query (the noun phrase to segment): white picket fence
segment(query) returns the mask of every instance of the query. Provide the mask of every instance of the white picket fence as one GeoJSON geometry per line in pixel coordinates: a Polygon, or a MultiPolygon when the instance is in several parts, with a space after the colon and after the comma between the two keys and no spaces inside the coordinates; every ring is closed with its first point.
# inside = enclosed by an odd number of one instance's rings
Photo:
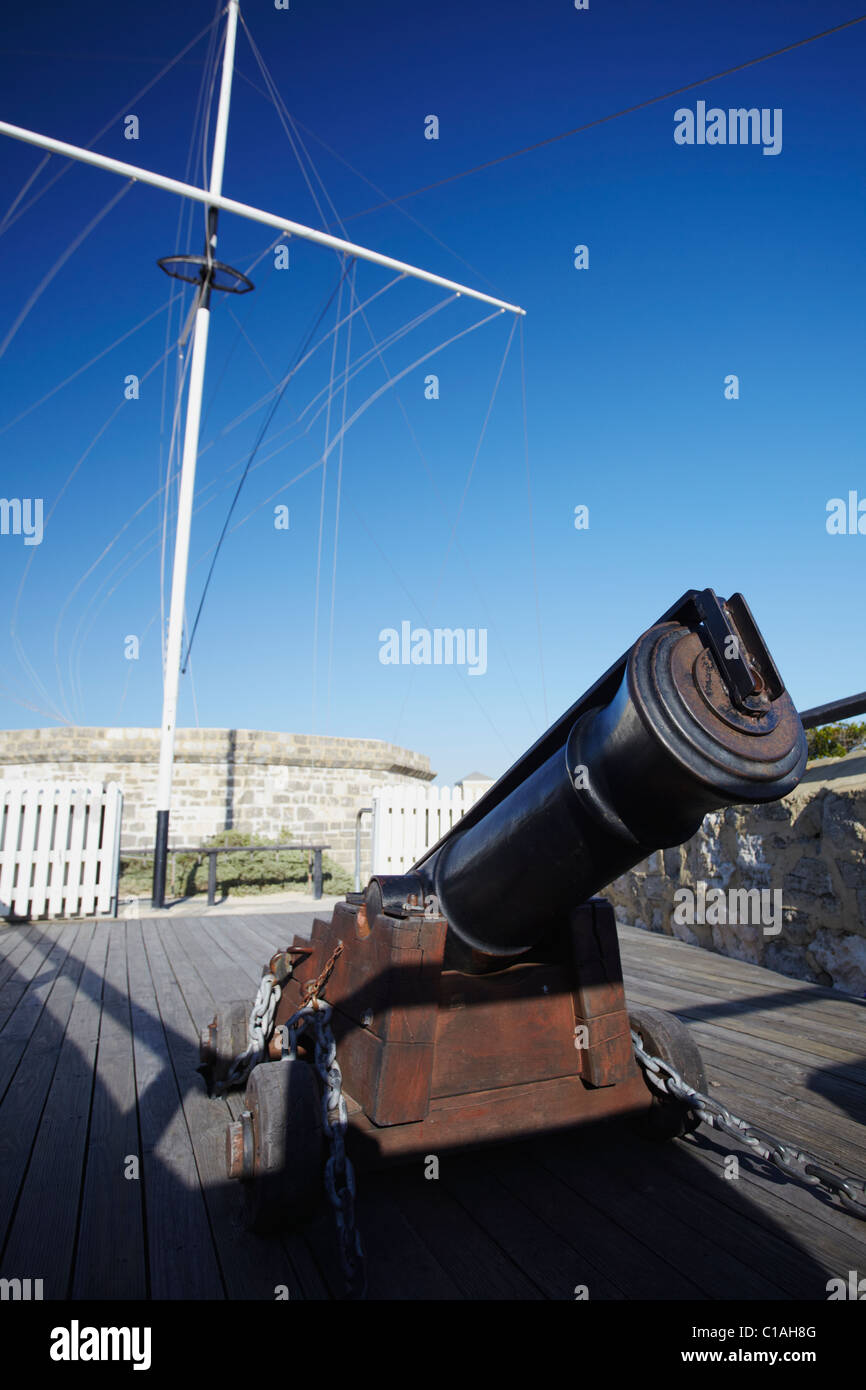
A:
{"type": "Polygon", "coordinates": [[[0,916],[84,915],[116,910],[122,804],[122,793],[119,784],[96,785],[69,783],[0,781],[0,916]]]}
{"type": "Polygon", "coordinates": [[[490,783],[470,784],[464,786],[449,787],[398,785],[383,788],[373,793],[372,856],[372,874],[401,874],[406,872],[428,848],[435,844],[487,789],[490,783]]]}

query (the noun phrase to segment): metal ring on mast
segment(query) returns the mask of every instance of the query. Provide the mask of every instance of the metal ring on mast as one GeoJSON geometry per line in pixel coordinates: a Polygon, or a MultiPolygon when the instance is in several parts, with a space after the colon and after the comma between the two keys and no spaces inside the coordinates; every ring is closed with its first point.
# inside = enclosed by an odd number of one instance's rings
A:
{"type": "Polygon", "coordinates": [[[207,281],[211,289],[229,293],[244,294],[254,289],[254,283],[241,272],[221,262],[211,259],[205,255],[183,254],[175,254],[158,259],[157,264],[167,275],[189,283],[202,284],[207,281]]]}

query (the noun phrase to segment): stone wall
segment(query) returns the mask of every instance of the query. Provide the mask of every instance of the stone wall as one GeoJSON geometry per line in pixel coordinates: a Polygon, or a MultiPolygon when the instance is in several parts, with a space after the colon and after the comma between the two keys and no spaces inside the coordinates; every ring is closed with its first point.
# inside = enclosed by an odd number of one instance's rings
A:
{"type": "MultiPolygon", "coordinates": [[[[330,855],[349,872],[354,868],[356,811],[371,804],[372,791],[386,784],[428,782],[435,778],[427,757],[379,740],[318,737],[274,732],[216,729],[179,729],[176,739],[170,845],[198,845],[203,838],[231,828],[269,839],[319,841],[331,845],[330,855]]],[[[0,778],[119,782],[124,794],[122,845],[124,850],[153,848],[159,731],[152,729],[64,727],[0,732],[0,778]]],[[[370,817],[363,818],[362,868],[369,864],[370,817]]]]}
{"type": "Polygon", "coordinates": [[[734,807],[706,816],[700,831],[683,846],[656,853],[604,890],[614,904],[618,920],[709,947],[732,957],[767,966],[789,976],[831,986],[859,996],[866,996],[866,757],[861,748],[840,759],[821,759],[809,764],[799,787],[782,801],[755,807],[734,807]],[[722,889],[730,903],[730,889],[764,890],[763,906],[779,905],[778,923],[752,912],[748,921],[711,920],[721,914],[707,910],[689,924],[688,898],[678,890],[690,888],[698,901],[698,884],[706,884],[706,904],[710,903],[710,888],[722,889]]]}

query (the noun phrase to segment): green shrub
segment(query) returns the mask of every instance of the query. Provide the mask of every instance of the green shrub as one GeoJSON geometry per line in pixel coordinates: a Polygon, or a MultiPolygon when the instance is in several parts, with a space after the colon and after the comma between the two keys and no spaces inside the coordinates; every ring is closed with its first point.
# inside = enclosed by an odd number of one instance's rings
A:
{"type": "Polygon", "coordinates": [[[841,757],[866,740],[866,723],[841,723],[825,725],[806,731],[809,759],[829,757],[841,757]]]}
{"type": "MultiPolygon", "coordinates": [[[[271,846],[292,841],[293,837],[288,831],[277,840],[265,840],[237,830],[229,830],[207,838],[204,845],[238,845],[261,844],[264,848],[256,853],[217,856],[217,896],[245,896],[292,891],[312,892],[313,856],[311,851],[275,851],[271,846]]],[[[207,893],[208,875],[208,857],[203,853],[169,855],[167,889],[168,895],[188,897],[207,893]]],[[[152,889],[153,857],[121,856],[119,896],[141,896],[152,889]]],[[[324,894],[341,895],[353,888],[353,878],[324,852],[322,856],[322,889],[324,894]]]]}

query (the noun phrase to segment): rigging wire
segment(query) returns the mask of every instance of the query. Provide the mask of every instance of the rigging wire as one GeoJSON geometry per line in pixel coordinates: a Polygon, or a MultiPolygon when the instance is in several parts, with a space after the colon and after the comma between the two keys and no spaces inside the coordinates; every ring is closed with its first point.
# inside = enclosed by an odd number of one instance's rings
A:
{"type": "MultiPolygon", "coordinates": [[[[317,556],[313,635],[312,681],[312,732],[315,732],[316,718],[316,692],[318,668],[318,621],[325,494],[327,470],[327,448],[323,460],[321,501],[317,556]]],[[[327,225],[320,203],[280,110],[276,95],[276,87],[273,82],[249,30],[241,15],[241,20],[248,40],[267,84],[271,89],[273,103],[316,208],[323,227],[327,225]]],[[[333,386],[333,373],[336,354],[337,337],[335,334],[326,415],[326,446],[330,419],[330,409],[333,386]]]]}
{"type": "MultiPolygon", "coordinates": [[[[467,268],[501,297],[503,291],[480,270],[443,240],[418,218],[387,196],[383,190],[296,116],[291,118],[295,130],[303,130],[330,155],[382,197],[386,204],[411,222],[428,237],[467,268]]],[[[273,101],[273,96],[250,78],[240,67],[235,67],[236,74],[264,99],[273,101]]],[[[324,223],[325,230],[341,225],[341,218],[335,217],[324,223]]],[[[352,220],[350,215],[344,220],[352,220]]]]}
{"type": "MultiPolygon", "coordinates": [[[[334,641],[337,563],[339,539],[339,528],[342,491],[343,459],[348,386],[348,376],[351,348],[352,323],[350,318],[348,322],[345,362],[343,376],[343,386],[341,416],[342,431],[340,440],[335,510],[335,525],[331,582],[331,599],[329,629],[327,702],[326,727],[330,729],[330,718],[334,641]]],[[[354,301],[357,264],[352,267],[352,277],[350,283],[350,296],[354,301]]]]}
{"type": "MultiPolygon", "coordinates": [[[[513,322],[482,426],[466,479],[457,512],[452,524],[447,545],[442,560],[432,601],[435,606],[439,596],[449,555],[457,532],[465,501],[480,452],[513,340],[517,322],[516,317],[513,322]]],[[[395,743],[405,710],[413,686],[416,668],[412,666],[406,687],[402,704],[398,715],[394,738],[395,743]]],[[[532,720],[532,715],[522,690],[515,677],[515,682],[532,720]]]]}
{"type": "MultiPolygon", "coordinates": [[[[334,392],[334,379],[339,336],[335,334],[333,340],[325,420],[325,451],[323,455],[320,502],[313,623],[312,666],[311,695],[312,703],[312,720],[311,735],[316,733],[316,701],[318,664],[318,638],[321,568],[327,476],[328,445],[330,433],[331,410],[334,392]]],[[[337,304],[336,316],[339,320],[342,304],[343,282],[347,266],[344,265],[344,275],[341,279],[337,304]]]]}
{"type": "MultiPolygon", "coordinates": [[[[92,616],[88,627],[76,643],[76,661],[81,661],[87,638],[102,609],[117,589],[144,560],[157,549],[156,545],[138,558],[107,592],[92,616]]],[[[232,527],[229,535],[238,530],[254,515],[280,495],[320,467],[323,461],[320,457],[298,472],[295,476],[258,504],[232,527]]],[[[499,317],[500,311],[485,317],[444,341],[405,368],[400,377],[407,375],[429,358],[444,350],[454,342],[499,317]]],[[[374,392],[359,406],[332,443],[329,452],[339,444],[340,439],[377,399],[400,378],[392,378],[374,392]]],[[[144,537],[118,562],[111,574],[115,573],[149,537],[144,537]]],[[[205,562],[215,549],[215,545],[204,551],[191,566],[191,571],[205,562]]],[[[282,445],[271,455],[258,461],[254,467],[259,466],[288,446],[282,445]]],[[[206,502],[199,502],[196,512],[209,505],[216,498],[211,498],[206,502]]],[[[149,498],[138,508],[138,516],[153,499],[149,498]]],[[[145,634],[156,619],[155,613],[144,630],[145,634]]]]}
{"type": "MultiPolygon", "coordinates": [[[[508,671],[513,680],[529,716],[531,728],[535,727],[536,722],[523,689],[509,657],[507,645],[492,614],[490,603],[481,588],[469,558],[458,537],[454,535],[454,545],[462,562],[469,582],[472,586],[485,612],[489,615],[487,619],[499,644],[508,671]]],[[[432,489],[445,527],[450,526],[451,521],[434,472],[421,446],[400,393],[395,390],[394,395],[402,414],[411,438],[432,489]]],[[[380,355],[386,375],[390,376],[389,369],[380,355]]],[[[398,725],[402,716],[401,709],[398,725]]]]}
{"type": "Polygon", "coordinates": [[[182,297],[181,292],[176,292],[169,300],[167,304],[161,305],[149,314],[136,325],[123,334],[37,400],[28,406],[15,417],[4,425],[0,426],[0,435],[17,424],[33,411],[45,403],[53,396],[125,341],[173,305],[177,299],[182,297]]]}
{"type": "MultiPolygon", "coordinates": [[[[201,150],[201,165],[202,187],[209,188],[210,182],[210,173],[208,165],[208,158],[210,138],[210,126],[213,113],[219,62],[225,49],[227,30],[222,36],[222,40],[219,46],[219,53],[212,66],[210,83],[207,98],[204,104],[203,113],[203,126],[201,150]]],[[[207,239],[209,216],[208,206],[199,203],[196,210],[203,219],[204,232],[207,239]]]]}
{"type": "Polygon", "coordinates": [[[302,173],[311,197],[316,207],[323,229],[327,226],[327,221],[304,164],[300,157],[290,130],[281,108],[282,101],[275,82],[241,13],[240,21],[269,93],[276,112],[302,173]]]}
{"type": "MultiPolygon", "coordinates": [[[[0,692],[9,699],[20,706],[40,715],[45,718],[57,721],[57,716],[49,710],[45,710],[44,708],[18,696],[10,690],[6,686],[0,685],[0,692]]],[[[65,722],[61,720],[58,722],[65,722]]]]}
{"type": "MultiPolygon", "coordinates": [[[[112,117],[83,148],[89,149],[148,92],[192,49],[209,30],[213,31],[220,17],[219,5],[214,19],[199,32],[156,76],[149,81],[123,106],[112,117]]],[[[61,178],[73,167],[75,161],[67,160],[58,171],[16,215],[12,215],[18,203],[53,156],[46,154],[31,174],[7,211],[0,226],[0,237],[22,216],[61,178]]]]}
{"type": "Polygon", "coordinates": [[[527,489],[529,528],[534,595],[538,641],[539,667],[541,680],[545,727],[549,725],[549,719],[544,665],[542,631],[533,513],[533,503],[530,470],[528,432],[528,420],[526,394],[526,375],[524,345],[524,324],[521,318],[520,329],[520,356],[522,412],[525,465],[527,489]]]}
{"type": "Polygon", "coordinates": [[[129,191],[136,180],[130,179],[115,193],[85,228],[74,238],[31,294],[0,345],[0,359],[5,354],[6,350],[33,307],[66,262],[75,252],[90,233],[129,191]]]}
{"type": "Polygon", "coordinates": [[[344,269],[327,302],[321,312],[302,347],[299,351],[295,362],[288,372],[272,406],[261,428],[235,492],[217,544],[196,613],[189,639],[185,658],[181,667],[181,674],[185,673],[187,664],[216,562],[241,490],[251,468],[256,455],[274,415],[297,368],[299,362],[343,282],[348,268],[348,264],[344,269]]]}
{"type": "MultiPolygon", "coordinates": [[[[297,146],[303,147],[303,141],[294,139],[291,127],[294,123],[250,31],[244,21],[243,26],[279,119],[301,171],[323,227],[327,227],[328,222],[297,146]]],[[[318,543],[314,614],[312,677],[312,725],[315,733],[318,644],[318,617],[326,474],[327,470],[327,448],[323,461],[323,470],[318,543]]],[[[308,152],[304,150],[308,162],[335,214],[336,210],[308,152]]],[[[365,315],[362,315],[375,348],[376,341],[365,315]]],[[[335,564],[339,513],[335,517],[335,564]]],[[[331,610],[331,626],[333,626],[334,597],[332,581],[331,610]]],[[[340,434],[341,460],[345,429],[340,434]]],[[[328,419],[330,416],[330,390],[328,400],[328,419]]],[[[329,693],[330,689],[330,660],[329,656],[329,693]]],[[[333,385],[333,361],[332,357],[332,381],[333,385]]],[[[344,384],[344,400],[347,380],[344,384]]]]}
{"type": "MultiPolygon", "coordinates": [[[[34,681],[49,704],[53,702],[26,656],[16,630],[18,614],[28,576],[35,557],[35,550],[32,550],[25,565],[10,617],[10,636],[19,659],[27,672],[34,681]]],[[[103,423],[73,467],[55,498],[44,520],[44,526],[49,523],[61,500],[83,463],[96,444],[126,404],[125,400],[121,400],[103,423]]],[[[163,359],[162,354],[140,378],[143,383],[160,364],[163,359]]],[[[62,699],[65,703],[56,655],[56,637],[55,633],[55,665],[62,699]]],[[[60,723],[68,722],[67,717],[57,714],[60,723]]],[[[119,536],[133,518],[130,518],[118,534],[119,536]]]]}
{"type": "MultiPolygon", "coordinates": [[[[15,652],[21,664],[49,704],[54,703],[27,657],[17,631],[17,619],[24,588],[36,552],[31,552],[24,569],[10,617],[10,635],[15,652]]],[[[89,453],[119,413],[126,402],[121,400],[100,428],[74,466],[60,492],[55,499],[43,523],[47,525],[66,489],[89,453]]],[[[66,701],[60,674],[55,632],[54,658],[55,662],[55,669],[61,701],[66,706],[66,701]]],[[[58,713],[55,717],[62,723],[71,723],[70,717],[58,713]]]]}
{"type": "MultiPolygon", "coordinates": [[[[529,717],[531,727],[536,726],[533,714],[520,681],[509,657],[507,643],[500,638],[500,647],[507,668],[529,717]]],[[[325,197],[330,205],[337,223],[345,235],[345,227],[340,218],[333,201],[315,165],[299,134],[298,142],[322,188],[325,197]]],[[[394,395],[428,476],[433,482],[433,474],[424,456],[411,425],[408,414],[399,393],[395,390],[394,395]]],[[[384,349],[389,343],[378,344],[367,316],[362,314],[363,320],[374,349],[377,353],[386,377],[390,382],[390,373],[384,357],[384,349]]],[[[486,612],[491,613],[489,602],[484,598],[465,552],[458,544],[458,550],[471,582],[486,612]]],[[[491,615],[488,620],[496,636],[500,636],[495,620],[491,615]]],[[[298,124],[288,111],[283,102],[287,117],[294,127],[298,124]]],[[[405,698],[404,705],[398,716],[398,729],[405,709],[405,698]]],[[[441,505],[444,521],[449,525],[449,519],[445,513],[445,508],[441,505]]],[[[451,533],[451,542],[456,541],[456,526],[451,533]]],[[[434,480],[434,491],[438,492],[434,480]]],[[[411,678],[407,698],[411,687],[411,678]]]]}
{"type": "Polygon", "coordinates": [[[257,257],[244,268],[244,273],[248,278],[252,271],[283,239],[285,233],[279,232],[257,257]]]}
{"type": "MultiPolygon", "coordinates": [[[[137,512],[130,516],[109,544],[79,579],[69,592],[56,620],[53,643],[55,667],[61,699],[66,705],[66,699],[60,674],[59,657],[59,634],[64,615],[74,595],[142,509],[140,507],[137,512]]],[[[46,526],[76,474],[101,437],[108,429],[128,402],[121,400],[102,425],[74,466],[52,504],[45,521],[46,526]]],[[[16,619],[18,607],[29,570],[31,561],[27,562],[13,610],[13,624],[16,619]]],[[[143,384],[162,363],[166,356],[165,352],[139,377],[143,384]]],[[[169,345],[168,354],[173,350],[174,345],[169,345]]]]}
{"type": "MultiPolygon", "coordinates": [[[[368,525],[364,516],[357,508],[353,507],[354,516],[364,530],[398,584],[420,616],[422,621],[429,630],[433,625],[406,585],[403,574],[394,564],[388,551],[382,547],[378,538],[368,525]]],[[[475,702],[490,727],[505,749],[510,763],[515,760],[516,754],[494,722],[486,706],[479,698],[470,679],[456,666],[455,672],[475,702]]]]}
{"type": "Polygon", "coordinates": [[[479,164],[364,209],[347,217],[345,221],[351,221],[485,170],[552,144],[585,132],[596,127],[654,105],[690,90],[701,87],[856,25],[866,20],[866,13],[847,21],[744,62],[614,112],[479,164]]]}
{"type": "MultiPolygon", "coordinates": [[[[228,424],[201,450],[202,454],[213,447],[215,443],[265,406],[274,397],[282,382],[245,409],[228,424]]],[[[402,273],[393,281],[370,297],[325,334],[319,341],[293,369],[293,373],[297,373],[347,320],[406,276],[402,273]]],[[[430,309],[423,311],[413,320],[392,332],[387,340],[391,343],[396,342],[427,318],[438,312],[455,298],[453,294],[430,309]]],[[[356,375],[367,366],[372,352],[360,355],[353,365],[352,376],[356,375]]],[[[315,402],[326,393],[326,387],[314,395],[297,419],[302,419],[315,402]]],[[[275,438],[292,426],[288,424],[275,434],[275,438]]]]}
{"type": "MultiPolygon", "coordinates": [[[[92,595],[81,616],[71,641],[69,662],[70,696],[78,710],[78,718],[82,719],[83,695],[80,672],[81,660],[80,648],[77,642],[78,634],[97,595],[92,595]]],[[[132,522],[160,493],[159,487],[128,519],[86,572],[82,574],[67,596],[67,602],[58,616],[58,625],[55,630],[55,651],[59,643],[59,627],[69,602],[75,594],[132,522]]],[[[169,448],[169,459],[171,459],[177,427],[179,422],[180,405],[188,358],[178,387],[169,448]]],[[[156,361],[140,379],[142,383],[159,365],[163,365],[163,376],[167,364],[176,347],[177,342],[169,342],[166,346],[161,358],[156,361]]],[[[168,492],[169,481],[167,476],[165,487],[168,492]]],[[[161,606],[163,596],[161,591],[161,606]]]]}
{"type": "MultiPolygon", "coordinates": [[[[190,687],[195,723],[195,727],[198,729],[200,725],[193,669],[190,661],[188,664],[189,671],[190,687]]],[[[188,632],[188,616],[186,604],[184,606],[184,619],[182,639],[185,639],[188,632]]]]}
{"type": "MultiPolygon", "coordinates": [[[[244,26],[253,52],[272,99],[275,106],[283,128],[287,135],[293,152],[300,163],[300,156],[298,152],[298,146],[302,150],[305,157],[309,164],[314,176],[320,185],[323,194],[330,206],[337,226],[342,230],[344,237],[346,234],[346,228],[326,187],[302,139],[297,130],[297,123],[289,111],[283,98],[279,93],[277,86],[268,69],[248,29],[244,26]],[[293,139],[288,127],[290,126],[294,132],[296,139],[293,139]]],[[[530,718],[530,722],[534,725],[533,715],[520,682],[517,677],[516,673],[508,656],[506,643],[501,643],[506,665],[515,683],[517,690],[530,718]]],[[[362,313],[363,320],[374,349],[377,353],[381,362],[386,378],[390,381],[390,374],[382,350],[383,345],[378,345],[375,336],[366,315],[362,313]]],[[[324,225],[327,225],[327,220],[318,199],[306,174],[306,170],[302,163],[302,168],[304,176],[320,216],[324,225]]],[[[407,413],[398,392],[395,392],[395,396],[405,419],[411,435],[418,448],[417,440],[409,422],[407,413]]],[[[451,538],[449,542],[449,549],[455,538],[457,521],[459,521],[459,513],[451,532],[451,538]]],[[[500,373],[504,367],[513,335],[513,331],[508,344],[500,373]]],[[[469,569],[468,562],[461,548],[461,554],[468,571],[469,569]]],[[[398,728],[402,717],[405,706],[405,698],[404,705],[398,717],[398,728]]],[[[427,468],[426,461],[423,457],[423,454],[419,447],[419,453],[421,453],[422,461],[427,468]]],[[[474,588],[480,593],[477,583],[473,578],[474,588]]],[[[497,631],[495,622],[491,620],[491,626],[497,631]]],[[[440,574],[439,586],[437,584],[437,593],[441,583],[442,575],[440,574]]],[[[487,421],[482,431],[481,439],[483,440],[484,433],[487,421]]],[[[494,400],[498,387],[498,379],[497,385],[494,389],[494,400]]],[[[481,443],[480,439],[478,447],[480,449],[481,443]]],[[[428,473],[429,474],[431,470],[427,469],[428,473]]],[[[472,466],[474,469],[474,460],[472,466]]],[[[407,689],[407,698],[409,692],[407,689]]]]}
{"type": "MultiPolygon", "coordinates": [[[[384,383],[365,400],[355,411],[328,446],[327,454],[330,454],[344,436],[369,407],[396,383],[426,361],[455,342],[500,317],[503,311],[497,310],[458,332],[425,353],[384,383]]],[[[282,486],[260,504],[232,529],[235,530],[257,511],[269,503],[289,487],[291,483],[282,486]]],[[[311,472],[324,462],[324,456],[308,467],[304,472],[311,472]]]]}
{"type": "MultiPolygon", "coordinates": [[[[101,582],[89,600],[85,610],[82,614],[72,638],[72,645],[76,653],[75,659],[76,663],[80,668],[85,641],[104,604],[116,590],[123,579],[109,589],[107,593],[95,611],[91,620],[79,639],[79,634],[88,617],[90,611],[98,597],[100,590],[108,584],[117,572],[133,555],[136,550],[153,536],[159,533],[161,527],[157,526],[138,541],[132,548],[113,568],[110,572],[101,582]]],[[[313,415],[307,424],[301,430],[299,434],[281,444],[269,453],[260,456],[250,471],[254,471],[268,462],[309,432],[325,408],[323,404],[313,415]]],[[[209,490],[217,486],[219,479],[212,479],[198,491],[198,500],[194,510],[196,515],[204,508],[216,500],[216,494],[205,501],[204,496],[209,490]]],[[[139,507],[129,520],[134,519],[169,486],[170,480],[167,479],[165,484],[161,484],[139,507]]],[[[327,388],[323,389],[313,397],[290,425],[286,427],[290,429],[296,427],[327,388]]],[[[304,356],[298,366],[302,366],[333,334],[334,329],[329,329],[322,339],[304,356]]],[[[113,546],[127,527],[126,522],[105,548],[96,563],[103,558],[113,546]]],[[[232,473],[243,464],[247,456],[246,452],[237,461],[226,468],[222,476],[232,473]]],[[[423,318],[429,317],[440,308],[452,301],[453,296],[431,310],[424,311],[423,315],[419,315],[416,323],[423,318]]],[[[133,564],[127,573],[131,574],[141,561],[159,548],[158,544],[149,550],[133,564]]],[[[340,322],[345,323],[350,323],[355,310],[340,322]]],[[[175,416],[175,422],[177,422],[179,407],[176,403],[175,416]]],[[[375,295],[371,296],[367,303],[384,291],[378,291],[375,295]]],[[[211,553],[208,549],[202,558],[206,558],[211,553]]],[[[356,375],[359,369],[357,365],[352,375],[356,375]]],[[[272,398],[273,393],[269,393],[265,400],[272,398]]],[[[235,421],[229,428],[233,428],[239,421],[235,421]]],[[[399,329],[396,333],[402,333],[405,329],[399,329]]],[[[285,431],[281,430],[272,439],[285,431]]],[[[80,691],[80,678],[77,685],[80,691]]],[[[232,486],[231,481],[225,486],[232,486]]],[[[246,418],[246,414],[238,419],[246,418]]],[[[239,529],[236,525],[233,530],[239,529]]],[[[319,465],[313,464],[313,468],[319,465]]],[[[409,327],[415,326],[411,323],[409,327]]]]}
{"type": "MultiPolygon", "coordinates": [[[[423,222],[393,200],[389,199],[382,189],[361,172],[295,116],[291,118],[295,128],[303,130],[334,158],[369,186],[385,200],[385,206],[393,209],[414,224],[428,237],[447,252],[492,289],[498,297],[502,297],[503,290],[485,274],[436,234],[423,222]]],[[[335,225],[345,226],[345,222],[352,219],[348,217],[335,219],[335,225]]]]}
{"type": "Polygon", "coordinates": [[[277,386],[277,382],[268,366],[230,306],[226,306],[229,314],[236,325],[241,336],[255,357],[265,374],[268,376],[275,387],[277,386]]]}
{"type": "Polygon", "coordinates": [[[434,596],[434,604],[438,597],[451,548],[461,517],[471,481],[484,440],[495,400],[517,326],[517,317],[515,316],[508,339],[479,437],[469,469],[443,558],[434,596]]]}

